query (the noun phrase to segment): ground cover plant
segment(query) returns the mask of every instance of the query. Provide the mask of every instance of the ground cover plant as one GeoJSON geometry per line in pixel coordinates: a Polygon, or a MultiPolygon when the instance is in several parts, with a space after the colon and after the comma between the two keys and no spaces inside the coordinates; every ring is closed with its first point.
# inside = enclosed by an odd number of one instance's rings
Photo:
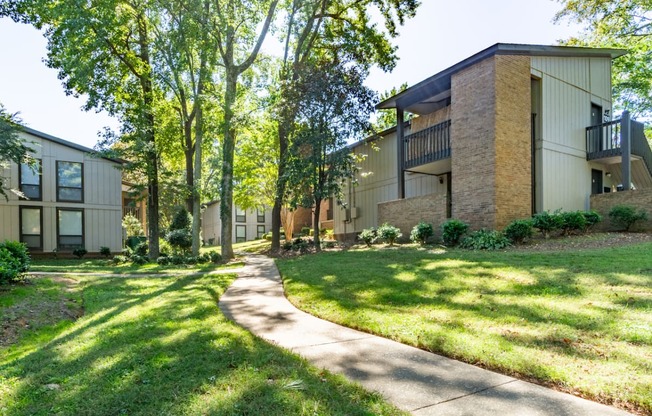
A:
{"type": "Polygon", "coordinates": [[[582,395],[588,398],[648,414],[652,411],[652,267],[650,263],[651,242],[633,245],[586,250],[474,252],[459,250],[400,248],[395,250],[362,248],[277,261],[283,277],[287,296],[298,307],[320,317],[471,363],[582,395]]]}
{"type": "Polygon", "coordinates": [[[25,331],[10,346],[0,346],[0,415],[92,415],[105,414],[154,415],[164,414],[277,415],[393,415],[402,413],[385,403],[379,395],[371,394],[339,377],[311,367],[297,356],[262,341],[228,320],[219,310],[216,301],[236,276],[228,274],[219,276],[191,275],[179,278],[153,277],[130,278],[87,276],[76,277],[78,284],[65,285],[47,280],[36,280],[32,286],[8,286],[0,298],[0,314],[21,304],[58,299],[57,291],[73,291],[72,298],[83,300],[84,315],[75,321],[68,319],[54,324],[25,331]]]}

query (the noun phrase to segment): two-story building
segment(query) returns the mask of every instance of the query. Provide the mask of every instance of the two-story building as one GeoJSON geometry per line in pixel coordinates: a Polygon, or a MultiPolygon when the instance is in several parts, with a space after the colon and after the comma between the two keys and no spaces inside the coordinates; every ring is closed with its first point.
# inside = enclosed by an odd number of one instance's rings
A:
{"type": "Polygon", "coordinates": [[[652,155],[641,124],[628,119],[612,120],[611,61],[624,54],[624,50],[533,45],[496,44],[378,104],[378,109],[396,109],[398,125],[376,137],[351,145],[352,152],[367,155],[356,180],[357,185],[348,187],[344,206],[334,213],[334,227],[337,238],[349,238],[364,229],[388,222],[400,227],[405,235],[417,223],[422,220],[438,225],[448,218],[458,218],[477,228],[501,229],[513,220],[525,218],[542,211],[590,209],[590,195],[633,187],[637,189],[652,188],[652,155]],[[406,111],[415,115],[408,124],[404,122],[406,111]]]}
{"type": "Polygon", "coordinates": [[[69,252],[77,248],[84,248],[92,253],[99,252],[100,247],[109,247],[114,253],[122,249],[122,197],[120,160],[97,157],[91,149],[29,128],[24,128],[18,134],[34,151],[35,166],[11,164],[4,172],[8,187],[22,191],[24,199],[9,192],[9,200],[0,199],[0,241],[8,239],[23,241],[32,252],[69,252]]]}

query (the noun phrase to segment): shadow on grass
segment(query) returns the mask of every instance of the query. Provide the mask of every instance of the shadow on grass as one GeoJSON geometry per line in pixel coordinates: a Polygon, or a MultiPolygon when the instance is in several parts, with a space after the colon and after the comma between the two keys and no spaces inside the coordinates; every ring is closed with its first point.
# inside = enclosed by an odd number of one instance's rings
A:
{"type": "Polygon", "coordinates": [[[84,283],[83,293],[86,315],[75,323],[47,335],[45,343],[42,335],[25,339],[20,344],[0,351],[0,408],[3,413],[14,415],[65,414],[83,415],[116,414],[216,414],[220,415],[269,414],[273,415],[306,414],[318,411],[324,414],[389,414],[386,405],[378,398],[327,374],[320,374],[291,354],[261,341],[227,320],[217,308],[217,300],[232,280],[232,276],[208,276],[192,275],[175,280],[163,278],[138,279],[90,278],[84,283]]]}

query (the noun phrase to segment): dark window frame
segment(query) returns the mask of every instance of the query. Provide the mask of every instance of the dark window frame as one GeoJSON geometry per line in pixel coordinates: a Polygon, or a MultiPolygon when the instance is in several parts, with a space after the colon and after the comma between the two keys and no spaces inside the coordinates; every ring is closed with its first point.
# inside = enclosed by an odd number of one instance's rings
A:
{"type": "Polygon", "coordinates": [[[257,226],[257,238],[259,239],[263,238],[264,234],[266,233],[265,229],[265,225],[260,224],[258,225],[257,226]],[[262,233],[261,230],[261,226],[262,228],[262,233]]]}
{"type": "Polygon", "coordinates": [[[56,201],[59,202],[84,203],[85,198],[84,187],[84,162],[66,161],[61,161],[57,160],[55,168],[56,170],[56,201]],[[81,168],[81,187],[60,186],[59,181],[59,163],[70,163],[79,164],[81,168]],[[81,200],[60,199],[59,189],[81,189],[81,200]]]}
{"type": "Polygon", "coordinates": [[[242,209],[243,214],[242,215],[238,213],[238,207],[236,207],[235,212],[235,217],[236,222],[245,223],[246,223],[246,210],[244,209],[242,209]]]}
{"type": "Polygon", "coordinates": [[[256,212],[257,218],[257,222],[260,223],[265,223],[265,219],[266,215],[264,208],[261,212],[261,210],[257,208],[256,212]],[[261,213],[262,211],[262,215],[261,213]]]}
{"type": "MultiPolygon", "coordinates": [[[[38,163],[38,175],[39,181],[38,185],[39,193],[39,198],[19,198],[22,200],[38,201],[42,201],[43,199],[42,173],[42,159],[35,159],[38,163]]],[[[24,193],[23,189],[22,176],[22,169],[23,165],[28,165],[24,163],[20,163],[18,166],[18,172],[19,190],[24,193]]],[[[35,185],[27,184],[33,186],[35,185]]]]}
{"type": "Polygon", "coordinates": [[[44,232],[43,213],[43,207],[39,206],[31,206],[27,205],[25,206],[19,206],[19,223],[20,241],[24,242],[23,236],[35,236],[35,234],[23,234],[23,210],[28,209],[38,209],[40,218],[40,234],[37,235],[40,237],[40,247],[27,247],[32,251],[42,251],[44,238],[43,237],[44,232]]]}
{"type": "Polygon", "coordinates": [[[60,235],[60,227],[59,212],[66,211],[81,212],[81,232],[82,230],[81,239],[81,243],[80,248],[85,248],[85,213],[83,208],[56,208],[56,219],[55,217],[56,225],[56,246],[58,251],[71,251],[75,248],[61,248],[60,239],[62,237],[77,237],[77,235],[60,235]]]}
{"type": "Polygon", "coordinates": [[[246,225],[236,225],[235,230],[235,237],[236,243],[244,242],[248,240],[247,239],[246,225]],[[238,229],[242,229],[240,228],[244,229],[244,237],[239,237],[238,234],[238,229]]]}

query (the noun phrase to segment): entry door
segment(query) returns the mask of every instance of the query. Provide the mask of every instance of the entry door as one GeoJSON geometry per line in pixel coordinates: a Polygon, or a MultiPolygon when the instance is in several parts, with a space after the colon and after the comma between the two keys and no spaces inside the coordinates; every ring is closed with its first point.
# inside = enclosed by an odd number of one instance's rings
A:
{"type": "MultiPolygon", "coordinates": [[[[596,104],[592,103],[591,106],[591,117],[590,126],[595,126],[599,125],[603,123],[602,107],[596,104]]],[[[595,150],[602,151],[605,147],[603,141],[603,129],[601,128],[596,130],[592,129],[590,133],[592,137],[590,138],[593,146],[598,146],[595,150]]]]}
{"type": "Polygon", "coordinates": [[[592,169],[592,189],[591,193],[594,194],[599,194],[603,192],[603,172],[600,170],[592,169]]]}

